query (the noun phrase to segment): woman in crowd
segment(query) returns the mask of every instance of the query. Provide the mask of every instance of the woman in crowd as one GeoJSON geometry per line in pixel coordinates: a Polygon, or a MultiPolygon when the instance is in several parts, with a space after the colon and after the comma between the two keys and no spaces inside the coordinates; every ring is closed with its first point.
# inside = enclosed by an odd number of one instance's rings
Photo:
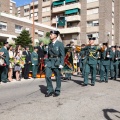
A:
{"type": "Polygon", "coordinates": [[[11,44],[9,47],[9,55],[10,61],[8,75],[8,79],[11,83],[12,80],[13,70],[14,63],[14,60],[13,47],[11,44]]]}
{"type": "Polygon", "coordinates": [[[20,81],[20,73],[21,69],[20,62],[21,57],[20,56],[20,52],[17,52],[15,56],[15,65],[14,69],[16,77],[16,81],[20,81]]]}
{"type": "Polygon", "coordinates": [[[18,51],[21,57],[22,55],[22,50],[21,45],[17,45],[15,49],[15,53],[14,56],[18,51]]]}

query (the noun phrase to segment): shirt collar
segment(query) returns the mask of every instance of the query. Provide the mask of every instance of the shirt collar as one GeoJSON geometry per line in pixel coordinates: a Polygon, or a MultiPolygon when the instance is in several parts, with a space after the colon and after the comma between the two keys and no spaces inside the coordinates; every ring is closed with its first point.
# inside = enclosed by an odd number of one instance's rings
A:
{"type": "Polygon", "coordinates": [[[8,47],[4,46],[5,49],[8,49],[6,48],[8,47]]]}
{"type": "Polygon", "coordinates": [[[51,43],[55,44],[56,43],[57,39],[51,43]]]}

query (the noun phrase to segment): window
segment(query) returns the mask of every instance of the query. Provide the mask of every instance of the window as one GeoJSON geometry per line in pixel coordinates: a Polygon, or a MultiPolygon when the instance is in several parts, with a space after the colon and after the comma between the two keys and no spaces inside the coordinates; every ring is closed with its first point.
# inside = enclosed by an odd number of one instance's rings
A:
{"type": "Polygon", "coordinates": [[[91,9],[87,10],[87,15],[96,14],[98,13],[99,9],[97,8],[93,8],[95,9],[91,9]]]}
{"type": "Polygon", "coordinates": [[[25,9],[24,10],[25,14],[27,12],[29,12],[29,8],[25,9]]]}
{"type": "Polygon", "coordinates": [[[46,12],[50,11],[50,7],[44,7],[46,8],[42,8],[42,12],[46,12]]]}
{"type": "Polygon", "coordinates": [[[0,22],[0,29],[3,30],[7,31],[7,23],[3,22],[0,22]]]}
{"type": "Polygon", "coordinates": [[[18,25],[15,25],[15,32],[17,33],[21,33],[22,29],[22,26],[18,25]]]}
{"type": "Polygon", "coordinates": [[[99,0],[87,0],[87,3],[95,2],[99,0]]]}
{"type": "Polygon", "coordinates": [[[94,21],[88,21],[87,23],[87,27],[95,26],[99,26],[99,24],[98,20],[94,21]]]}
{"type": "Polygon", "coordinates": [[[50,21],[50,17],[43,17],[42,20],[42,22],[46,22],[50,21]]]}

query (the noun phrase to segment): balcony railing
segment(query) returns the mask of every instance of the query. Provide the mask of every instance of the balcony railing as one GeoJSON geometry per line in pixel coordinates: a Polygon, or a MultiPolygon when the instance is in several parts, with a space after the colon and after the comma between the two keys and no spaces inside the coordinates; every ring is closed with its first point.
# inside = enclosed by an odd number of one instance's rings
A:
{"type": "Polygon", "coordinates": [[[99,26],[94,26],[90,27],[87,27],[87,33],[90,33],[99,32],[99,26]]]}
{"type": "Polygon", "coordinates": [[[52,13],[56,13],[61,12],[66,10],[78,8],[81,9],[81,5],[80,2],[76,2],[74,3],[66,4],[59,6],[53,7],[52,12],[52,13]]]}
{"type": "Polygon", "coordinates": [[[59,28],[60,33],[63,34],[67,34],[76,33],[80,33],[80,27],[72,27],[68,28],[60,28],[62,29],[59,28]]]}
{"type": "Polygon", "coordinates": [[[94,20],[100,19],[99,18],[99,14],[90,14],[92,15],[87,15],[87,21],[94,20]]]}

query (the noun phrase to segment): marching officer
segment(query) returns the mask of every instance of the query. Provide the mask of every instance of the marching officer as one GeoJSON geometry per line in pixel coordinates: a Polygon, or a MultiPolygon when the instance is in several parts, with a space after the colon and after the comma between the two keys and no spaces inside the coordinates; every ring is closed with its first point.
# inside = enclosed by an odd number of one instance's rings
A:
{"type": "Polygon", "coordinates": [[[91,73],[91,79],[92,77],[91,82],[91,86],[94,86],[95,84],[96,78],[96,74],[97,60],[97,54],[98,50],[102,49],[98,46],[94,44],[96,43],[93,42],[95,42],[95,38],[89,38],[89,44],[84,48],[82,48],[82,50],[86,50],[88,54],[85,59],[85,63],[84,78],[84,82],[83,86],[87,86],[88,84],[88,78],[90,71],[91,73]]]}
{"type": "Polygon", "coordinates": [[[120,55],[119,57],[119,52],[120,51],[116,50],[117,46],[112,46],[112,54],[111,65],[110,69],[111,67],[111,79],[112,79],[116,80],[118,77],[118,71],[119,59],[120,55]]]}
{"type": "Polygon", "coordinates": [[[34,47],[34,51],[31,53],[31,57],[32,67],[32,77],[35,78],[36,78],[38,67],[38,53],[37,55],[38,48],[36,47],[34,47]]]}
{"type": "Polygon", "coordinates": [[[111,51],[108,47],[108,43],[103,43],[104,50],[105,51],[101,52],[100,67],[100,82],[104,82],[105,80],[106,84],[108,82],[108,78],[110,67],[110,60],[112,56],[111,51]]]}
{"type": "Polygon", "coordinates": [[[63,43],[57,40],[58,34],[59,36],[59,31],[50,31],[50,37],[51,41],[48,46],[48,57],[45,61],[45,72],[46,76],[47,88],[47,95],[46,93],[45,97],[48,97],[53,95],[53,97],[56,97],[60,95],[61,85],[61,76],[60,78],[61,72],[62,67],[63,69],[64,61],[64,56],[65,56],[63,43]],[[56,86],[55,91],[54,91],[51,78],[52,73],[53,71],[56,79],[56,86]]]}
{"type": "Polygon", "coordinates": [[[7,49],[9,46],[8,42],[6,41],[5,40],[4,45],[1,49],[0,52],[1,52],[5,53],[3,54],[6,66],[4,66],[1,74],[1,81],[5,83],[10,82],[8,79],[7,74],[8,76],[8,72],[9,60],[9,54],[7,49]]]}

